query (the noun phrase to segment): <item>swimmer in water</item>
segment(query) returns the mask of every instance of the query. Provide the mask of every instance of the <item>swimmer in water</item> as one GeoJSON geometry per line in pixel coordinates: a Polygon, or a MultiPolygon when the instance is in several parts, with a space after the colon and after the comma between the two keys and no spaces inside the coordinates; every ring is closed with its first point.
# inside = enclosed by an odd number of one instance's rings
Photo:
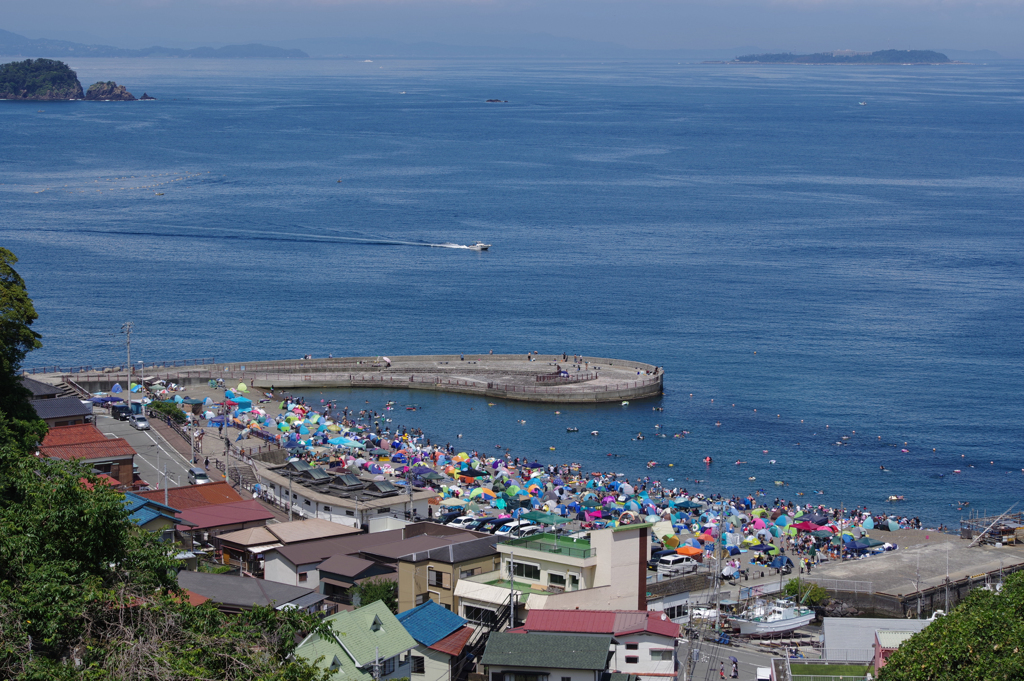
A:
{"type": "Polygon", "coordinates": [[[884,465],[880,465],[880,470],[883,470],[884,472],[885,468],[884,465]]]}

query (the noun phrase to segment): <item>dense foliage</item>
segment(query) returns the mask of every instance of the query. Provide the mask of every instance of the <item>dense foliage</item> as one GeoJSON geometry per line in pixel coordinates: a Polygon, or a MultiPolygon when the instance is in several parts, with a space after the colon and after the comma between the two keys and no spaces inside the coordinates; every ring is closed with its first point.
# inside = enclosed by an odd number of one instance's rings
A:
{"type": "Polygon", "coordinates": [[[353,590],[359,597],[361,607],[382,600],[392,613],[397,613],[398,601],[398,587],[397,582],[380,577],[368,579],[353,590]]]}
{"type": "Polygon", "coordinates": [[[782,53],[747,55],[737,57],[737,62],[832,64],[927,64],[946,63],[950,61],[946,55],[938,52],[926,50],[880,50],[869,54],[837,55],[830,53],[819,53],[803,55],[797,55],[790,53],[782,53]]]}
{"type": "Polygon", "coordinates": [[[35,59],[0,65],[0,98],[29,99],[69,99],[83,97],[82,88],[75,71],[62,62],[48,59],[35,59]]]}
{"type": "Polygon", "coordinates": [[[187,416],[176,403],[164,401],[154,401],[146,405],[147,411],[169,416],[175,423],[184,424],[187,420],[187,416]]]}
{"type": "Polygon", "coordinates": [[[320,619],[296,610],[279,611],[266,606],[235,616],[223,615],[210,604],[192,607],[177,586],[178,549],[135,526],[126,510],[124,494],[104,484],[83,463],[35,457],[35,438],[29,445],[24,424],[4,413],[24,414],[32,411],[24,393],[8,388],[17,382],[13,372],[27,351],[39,346],[39,338],[28,327],[36,316],[22,282],[11,266],[16,260],[11,253],[0,248],[0,279],[4,304],[0,321],[0,354],[3,358],[3,409],[0,413],[0,679],[122,679],[126,680],[259,679],[290,681],[318,681],[327,675],[303,660],[289,660],[300,634],[320,630],[320,619]]]}
{"type": "Polygon", "coordinates": [[[811,606],[819,605],[829,598],[829,593],[822,587],[814,583],[792,579],[784,587],[783,592],[785,596],[796,596],[798,601],[806,605],[811,606]]]}
{"type": "Polygon", "coordinates": [[[879,676],[880,681],[952,681],[1024,679],[1024,571],[1008,576],[1000,593],[976,588],[952,613],[938,619],[904,643],[889,659],[879,676]]]}
{"type": "Polygon", "coordinates": [[[14,268],[17,258],[11,251],[0,247],[0,413],[6,415],[11,436],[26,450],[31,449],[43,438],[47,429],[45,424],[36,414],[29,401],[31,394],[21,383],[18,376],[22,363],[28,352],[41,347],[40,335],[30,328],[38,316],[26,290],[24,281],[14,268]]]}

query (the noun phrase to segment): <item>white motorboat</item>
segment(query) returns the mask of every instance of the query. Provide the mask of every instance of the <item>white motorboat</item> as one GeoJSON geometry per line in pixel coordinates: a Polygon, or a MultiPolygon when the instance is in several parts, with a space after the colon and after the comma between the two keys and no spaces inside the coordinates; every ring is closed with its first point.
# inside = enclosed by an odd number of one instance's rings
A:
{"type": "Polygon", "coordinates": [[[799,605],[788,599],[779,599],[772,601],[757,600],[740,615],[729,619],[739,627],[741,635],[757,637],[791,632],[811,622],[816,615],[812,609],[799,605]]]}
{"type": "Polygon", "coordinates": [[[490,248],[490,244],[485,244],[481,242],[477,241],[476,243],[466,247],[472,250],[481,251],[485,251],[490,248]]]}

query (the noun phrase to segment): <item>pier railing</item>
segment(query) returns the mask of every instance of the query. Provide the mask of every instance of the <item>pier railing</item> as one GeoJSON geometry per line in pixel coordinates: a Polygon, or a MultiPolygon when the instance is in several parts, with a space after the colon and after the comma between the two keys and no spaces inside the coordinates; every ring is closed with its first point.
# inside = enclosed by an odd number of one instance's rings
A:
{"type": "MultiPolygon", "coordinates": [[[[87,365],[65,367],[57,365],[40,366],[21,369],[24,374],[80,374],[90,372],[105,374],[116,372],[126,372],[126,364],[112,364],[103,366],[87,365]]],[[[157,368],[167,368],[191,366],[199,366],[215,364],[215,357],[147,362],[141,361],[134,364],[142,364],[142,370],[157,368]]],[[[140,370],[138,366],[132,369],[133,374],[137,374],[140,370]]]]}
{"type": "Polygon", "coordinates": [[[804,581],[812,582],[829,591],[839,591],[853,593],[859,593],[870,594],[874,593],[873,584],[869,581],[860,581],[846,580],[826,579],[806,576],[800,578],[804,581]]]}

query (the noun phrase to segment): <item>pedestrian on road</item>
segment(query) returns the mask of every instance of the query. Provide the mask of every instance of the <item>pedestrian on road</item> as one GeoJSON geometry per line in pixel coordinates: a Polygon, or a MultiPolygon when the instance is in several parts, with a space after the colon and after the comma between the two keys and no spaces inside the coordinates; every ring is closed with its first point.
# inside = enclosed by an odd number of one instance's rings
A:
{"type": "Polygon", "coordinates": [[[724,679],[725,675],[724,660],[721,664],[720,671],[720,679],[724,679]]]}
{"type": "Polygon", "coordinates": [[[734,679],[738,678],[738,663],[735,661],[733,661],[732,666],[732,673],[731,678],[735,678],[734,679]]]}
{"type": "Polygon", "coordinates": [[[206,470],[209,470],[209,457],[206,457],[205,460],[205,466],[206,470]]]}

